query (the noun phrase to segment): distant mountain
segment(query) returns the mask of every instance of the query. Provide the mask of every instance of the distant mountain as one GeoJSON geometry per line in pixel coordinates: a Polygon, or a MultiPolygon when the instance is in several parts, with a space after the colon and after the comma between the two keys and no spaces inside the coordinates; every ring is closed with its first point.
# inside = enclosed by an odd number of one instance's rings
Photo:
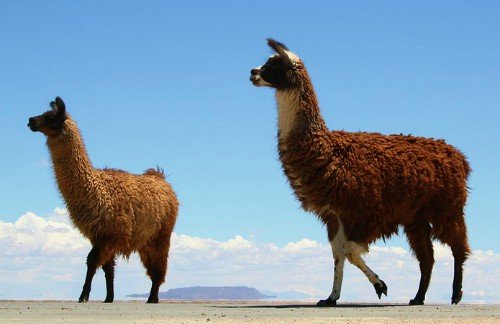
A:
{"type": "MultiPolygon", "coordinates": [[[[184,300],[257,300],[269,298],[277,298],[274,296],[261,294],[257,289],[243,286],[223,287],[205,287],[198,286],[194,287],[178,288],[168,290],[168,291],[159,293],[159,299],[184,300]]],[[[145,294],[136,294],[128,295],[125,297],[138,298],[146,298],[150,295],[147,293],[145,294]]]]}

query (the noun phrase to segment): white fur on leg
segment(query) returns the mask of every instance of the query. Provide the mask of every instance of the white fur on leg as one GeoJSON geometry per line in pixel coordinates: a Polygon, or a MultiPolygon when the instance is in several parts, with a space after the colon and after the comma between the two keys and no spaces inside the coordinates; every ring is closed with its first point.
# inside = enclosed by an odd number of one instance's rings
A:
{"type": "Polygon", "coordinates": [[[376,273],[373,272],[366,264],[360,255],[368,251],[368,247],[357,243],[352,241],[348,241],[345,245],[345,253],[349,262],[350,262],[361,270],[372,284],[381,283],[381,281],[376,273]]]}
{"type": "Polygon", "coordinates": [[[338,258],[334,258],[334,275],[333,286],[332,291],[329,297],[332,301],[337,301],[340,297],[341,290],[342,286],[343,276],[343,271],[345,259],[345,256],[343,256],[338,258]]]}
{"type": "Polygon", "coordinates": [[[342,285],[344,264],[346,256],[345,251],[346,238],[342,222],[338,218],[339,227],[334,239],[330,242],[334,258],[334,275],[333,286],[331,294],[329,298],[334,301],[339,300],[342,285]]]}

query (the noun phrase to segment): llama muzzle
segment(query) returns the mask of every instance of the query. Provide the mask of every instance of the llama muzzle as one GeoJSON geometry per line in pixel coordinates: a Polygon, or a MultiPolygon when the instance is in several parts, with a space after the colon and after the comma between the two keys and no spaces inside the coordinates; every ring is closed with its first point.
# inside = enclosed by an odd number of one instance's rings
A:
{"type": "Polygon", "coordinates": [[[250,81],[252,82],[254,86],[259,87],[269,85],[261,76],[260,73],[261,72],[259,68],[255,68],[251,70],[251,72],[250,81]]]}
{"type": "Polygon", "coordinates": [[[259,77],[260,70],[256,68],[255,68],[251,70],[251,73],[250,80],[253,84],[257,86],[260,78],[260,75],[259,77]]]}
{"type": "Polygon", "coordinates": [[[35,132],[39,130],[39,124],[36,119],[37,118],[32,117],[28,119],[30,120],[29,121],[27,125],[30,129],[31,131],[35,132]]]}

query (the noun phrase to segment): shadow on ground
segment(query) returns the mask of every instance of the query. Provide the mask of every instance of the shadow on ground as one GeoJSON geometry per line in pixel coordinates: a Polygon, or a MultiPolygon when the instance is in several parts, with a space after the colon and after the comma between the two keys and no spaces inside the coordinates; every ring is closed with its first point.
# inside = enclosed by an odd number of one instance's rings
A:
{"type": "Polygon", "coordinates": [[[394,307],[409,307],[405,304],[367,304],[347,303],[343,303],[330,307],[319,307],[314,304],[291,304],[269,305],[247,305],[233,306],[229,305],[225,306],[218,305],[212,307],[217,308],[227,308],[244,309],[267,308],[280,308],[284,309],[291,308],[371,308],[394,307]]]}

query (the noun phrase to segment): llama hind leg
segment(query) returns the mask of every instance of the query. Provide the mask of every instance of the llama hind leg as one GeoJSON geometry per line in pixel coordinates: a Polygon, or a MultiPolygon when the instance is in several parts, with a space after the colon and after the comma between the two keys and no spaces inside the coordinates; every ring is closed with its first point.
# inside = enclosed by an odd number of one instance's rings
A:
{"type": "MultiPolygon", "coordinates": [[[[144,251],[138,251],[142,262],[147,271],[147,275],[151,278],[152,284],[149,297],[147,303],[159,303],[159,288],[165,280],[166,273],[167,269],[168,253],[168,245],[166,249],[158,250],[153,250],[153,248],[150,248],[144,251]]],[[[156,245],[154,248],[157,249],[156,245]]]]}
{"type": "Polygon", "coordinates": [[[345,245],[346,255],[348,260],[362,271],[368,279],[373,285],[377,294],[380,300],[382,294],[387,295],[387,286],[384,281],[381,280],[378,275],[369,268],[361,256],[361,254],[366,252],[367,248],[358,243],[352,241],[348,241],[345,245]]]}
{"type": "Polygon", "coordinates": [[[453,304],[457,304],[461,301],[463,293],[462,291],[463,269],[463,265],[466,260],[471,253],[470,248],[468,244],[467,232],[465,222],[462,216],[459,221],[455,224],[454,229],[456,234],[455,239],[451,239],[448,244],[450,245],[454,259],[454,269],[453,292],[451,302],[453,304]]]}
{"type": "Polygon", "coordinates": [[[461,301],[463,293],[462,291],[463,269],[463,265],[471,252],[468,243],[467,232],[464,218],[462,214],[461,217],[456,222],[449,224],[446,231],[442,231],[438,238],[441,241],[449,245],[451,249],[454,259],[454,269],[453,290],[451,302],[453,304],[457,304],[461,301]]]}
{"type": "Polygon", "coordinates": [[[407,236],[409,244],[419,262],[421,276],[418,290],[414,299],[410,300],[409,305],[423,305],[424,303],[426,293],[430,282],[434,261],[434,254],[431,237],[431,229],[430,225],[427,221],[423,221],[409,226],[405,226],[404,230],[407,236]]]}
{"type": "Polygon", "coordinates": [[[106,297],[104,301],[104,303],[112,303],[114,299],[114,273],[115,263],[116,265],[114,258],[104,264],[102,267],[105,274],[106,284],[106,288],[107,292],[106,297]]]}
{"type": "Polygon", "coordinates": [[[461,301],[463,294],[462,290],[463,272],[463,265],[466,260],[468,256],[468,246],[464,246],[460,244],[452,246],[452,253],[454,257],[454,269],[453,290],[451,302],[453,304],[457,304],[461,301]]]}

